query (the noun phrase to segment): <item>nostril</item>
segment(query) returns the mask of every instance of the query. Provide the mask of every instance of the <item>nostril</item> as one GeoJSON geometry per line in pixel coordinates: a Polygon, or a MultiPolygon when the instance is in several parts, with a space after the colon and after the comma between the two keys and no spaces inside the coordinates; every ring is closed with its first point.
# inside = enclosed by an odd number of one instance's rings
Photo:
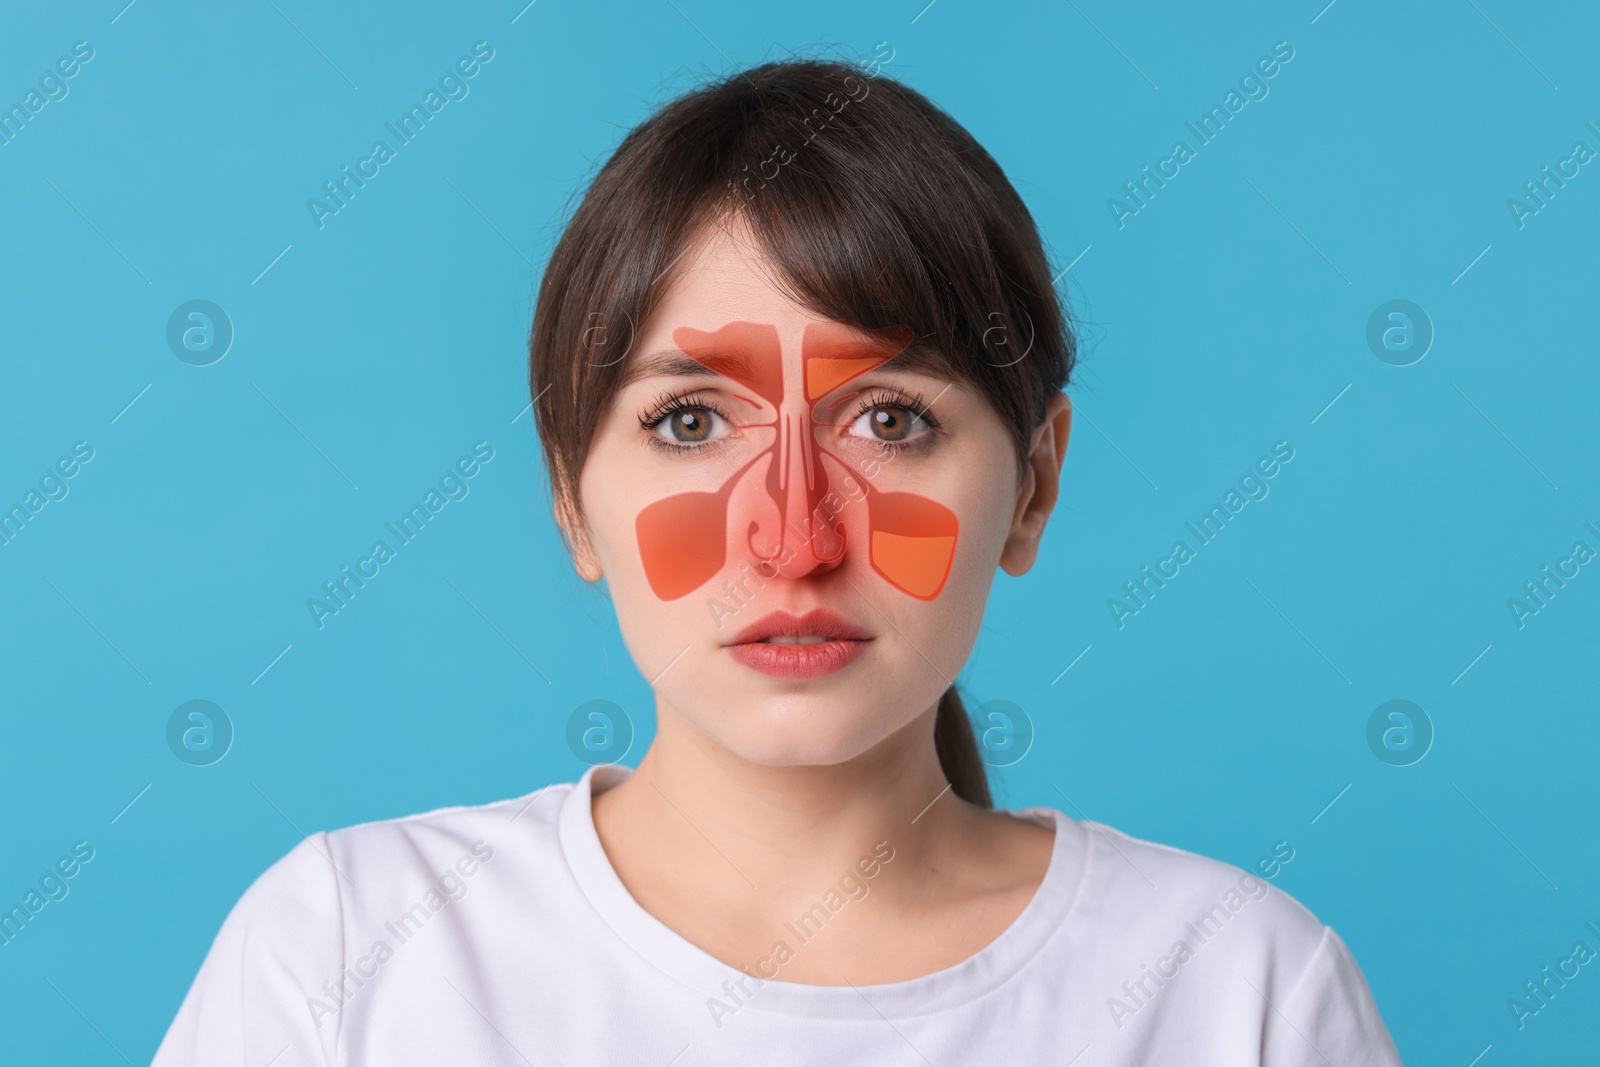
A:
{"type": "Polygon", "coordinates": [[[792,523],[787,527],[790,535],[786,554],[796,559],[803,559],[807,565],[824,565],[836,563],[843,557],[846,545],[843,526],[824,513],[816,510],[804,518],[803,528],[797,528],[798,524],[792,523]]]}
{"type": "Polygon", "coordinates": [[[811,541],[811,552],[820,564],[835,564],[843,557],[845,549],[844,527],[831,519],[820,523],[815,529],[811,541]]]}

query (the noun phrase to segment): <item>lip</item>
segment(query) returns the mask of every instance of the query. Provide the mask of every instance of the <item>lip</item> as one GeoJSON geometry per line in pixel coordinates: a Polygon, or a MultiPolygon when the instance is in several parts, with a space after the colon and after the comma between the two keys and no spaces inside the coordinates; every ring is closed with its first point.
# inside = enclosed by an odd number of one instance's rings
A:
{"type": "Polygon", "coordinates": [[[725,647],[735,660],[770,677],[798,681],[823,677],[841,670],[856,660],[872,639],[871,635],[834,612],[818,608],[799,615],[782,611],[771,612],[757,620],[733,637],[725,647]],[[808,636],[828,638],[822,642],[807,644],[767,644],[769,636],[808,636]]]}

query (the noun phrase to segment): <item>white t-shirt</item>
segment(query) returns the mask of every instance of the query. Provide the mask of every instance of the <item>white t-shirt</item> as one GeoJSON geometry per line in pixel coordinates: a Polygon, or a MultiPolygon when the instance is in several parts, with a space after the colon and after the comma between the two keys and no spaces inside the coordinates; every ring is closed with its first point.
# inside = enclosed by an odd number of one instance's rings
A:
{"type": "MultiPolygon", "coordinates": [[[[313,834],[262,874],[228,915],[155,1058],[153,1067],[576,1065],[675,1067],[733,1063],[917,1065],[1018,1064],[1351,1067],[1400,1063],[1362,974],[1340,938],[1288,895],[1239,869],[1037,806],[1012,812],[1057,830],[1048,870],[1031,903],[993,943],[955,966],[913,980],[868,986],[819,986],[783,981],[779,960],[754,966],[778,977],[762,981],[703,952],[648,913],[630,896],[607,859],[592,823],[590,797],[632,773],[621,765],[600,765],[580,778],[523,797],[313,834]]],[[[854,906],[882,868],[870,856],[779,937],[795,953],[841,908],[854,906]]]]}

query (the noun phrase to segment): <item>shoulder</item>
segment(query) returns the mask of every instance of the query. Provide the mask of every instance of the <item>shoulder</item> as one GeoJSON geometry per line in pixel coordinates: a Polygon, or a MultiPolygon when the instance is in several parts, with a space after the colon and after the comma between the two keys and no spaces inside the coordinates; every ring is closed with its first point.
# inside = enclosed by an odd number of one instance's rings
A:
{"type": "Polygon", "coordinates": [[[1259,974],[1300,974],[1326,947],[1331,930],[1302,903],[1260,875],[1210,857],[1135,837],[1101,822],[1063,820],[1082,834],[1083,876],[1077,907],[1080,920],[1087,914],[1098,929],[1111,931],[1132,950],[1169,954],[1180,942],[1193,952],[1219,953],[1259,974]]]}
{"type": "MultiPolygon", "coordinates": [[[[495,890],[476,888],[494,882],[501,867],[515,869],[522,884],[534,887],[558,869],[557,814],[573,783],[559,783],[524,796],[482,805],[452,807],[310,834],[260,873],[230,909],[156,1055],[157,1066],[197,1063],[336,1062],[347,1001],[389,952],[375,960],[369,952],[381,930],[397,927],[407,936],[470,891],[493,898],[495,890]]],[[[506,894],[508,878],[497,889],[506,894]]]]}
{"type": "Polygon", "coordinates": [[[528,794],[482,804],[445,807],[407,816],[367,822],[328,831],[325,835],[331,860],[349,867],[352,872],[369,871],[379,874],[454,865],[465,857],[486,861],[497,848],[514,836],[520,844],[536,844],[543,839],[554,839],[559,808],[575,782],[552,783],[528,794]]]}
{"type": "Polygon", "coordinates": [[[1130,895],[1144,905],[1191,906],[1219,903],[1236,912],[1262,903],[1270,922],[1287,933],[1299,933],[1315,941],[1324,926],[1306,906],[1273,884],[1273,880],[1223,861],[1165,844],[1139,838],[1100,822],[1088,820],[1079,823],[1088,838],[1088,848],[1103,880],[1116,884],[1119,895],[1130,895]]]}
{"type": "Polygon", "coordinates": [[[460,887],[492,862],[513,837],[523,858],[537,861],[542,843],[556,849],[557,812],[574,782],[553,783],[531,793],[484,804],[454,806],[312,833],[273,863],[249,886],[230,915],[230,924],[269,922],[280,929],[347,924],[366,910],[433,890],[453,899],[463,891],[460,887]]]}
{"type": "Polygon", "coordinates": [[[1197,1062],[1258,1062],[1279,1066],[1332,1062],[1369,1067],[1398,1067],[1398,1056],[1360,968],[1337,933],[1292,896],[1257,874],[1192,852],[1140,839],[1096,821],[1073,821],[1057,811],[1059,827],[1077,839],[1066,842],[1081,859],[1081,875],[1058,953],[1104,1000],[1098,1013],[1111,1034],[1133,1035],[1197,1062]]]}

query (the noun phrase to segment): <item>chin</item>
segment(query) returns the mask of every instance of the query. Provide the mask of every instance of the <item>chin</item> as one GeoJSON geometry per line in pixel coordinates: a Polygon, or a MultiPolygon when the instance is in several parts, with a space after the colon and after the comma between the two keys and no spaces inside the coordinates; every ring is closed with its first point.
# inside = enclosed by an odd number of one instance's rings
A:
{"type": "Polygon", "coordinates": [[[720,745],[747,762],[767,766],[814,766],[839,764],[863,754],[904,723],[887,721],[882,708],[854,707],[853,703],[819,695],[776,696],[756,697],[730,708],[715,722],[692,723],[720,745]]]}

